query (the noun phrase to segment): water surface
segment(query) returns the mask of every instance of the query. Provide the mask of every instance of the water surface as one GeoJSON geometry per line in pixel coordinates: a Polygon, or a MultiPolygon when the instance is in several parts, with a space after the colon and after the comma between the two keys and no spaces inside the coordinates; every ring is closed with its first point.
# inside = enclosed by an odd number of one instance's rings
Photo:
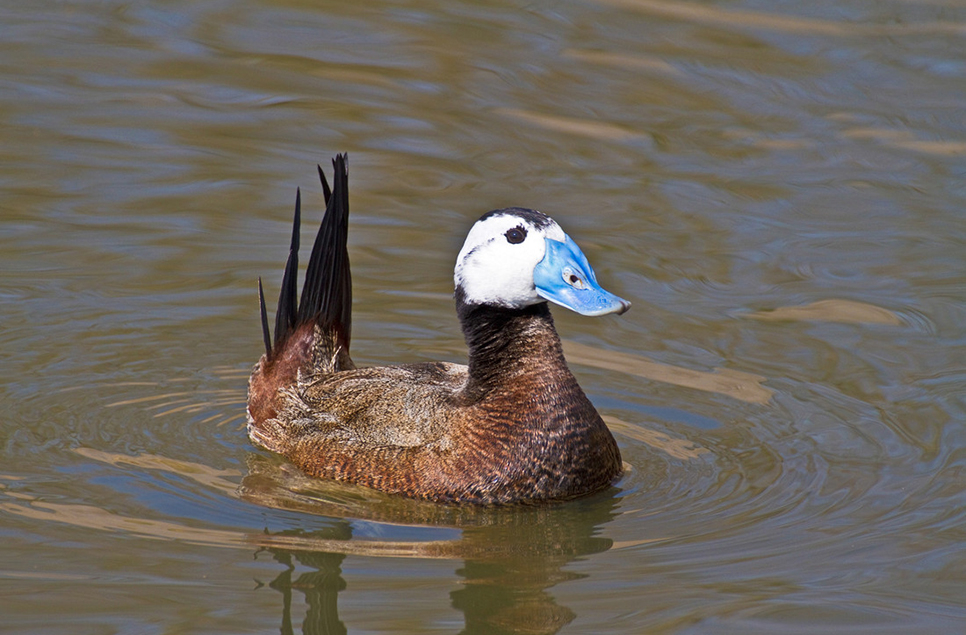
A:
{"type": "Polygon", "coordinates": [[[461,632],[466,633],[949,633],[966,622],[966,230],[966,8],[951,0],[865,2],[666,2],[646,0],[516,3],[315,3],[201,0],[194,2],[36,2],[0,8],[0,400],[1,631],[21,633],[461,632]],[[629,314],[592,319],[554,311],[572,368],[618,438],[629,472],[608,492],[559,506],[481,510],[439,507],[306,479],[284,461],[251,447],[244,433],[245,379],[261,348],[255,289],[258,275],[275,294],[286,251],[295,187],[303,188],[305,225],[322,210],[314,167],[342,150],[350,153],[355,360],[364,364],[466,359],[451,299],[453,261],[467,229],[483,211],[514,204],[550,212],[583,248],[604,286],[635,303],[629,314]]]}

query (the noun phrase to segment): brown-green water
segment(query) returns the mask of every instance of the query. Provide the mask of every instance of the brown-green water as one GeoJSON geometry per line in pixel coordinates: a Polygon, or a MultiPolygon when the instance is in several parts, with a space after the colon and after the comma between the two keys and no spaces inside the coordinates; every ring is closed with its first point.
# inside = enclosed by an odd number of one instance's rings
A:
{"type": "Polygon", "coordinates": [[[37,1],[0,9],[0,632],[57,634],[364,633],[955,633],[966,623],[966,9],[955,0],[808,2],[608,0],[487,3],[101,2],[37,1]],[[467,229],[483,211],[513,204],[550,212],[585,250],[604,286],[635,303],[627,315],[590,319],[555,310],[572,368],[618,437],[629,472],[610,492],[555,507],[481,510],[441,508],[314,482],[246,442],[243,419],[246,375],[261,349],[254,280],[277,292],[296,187],[304,188],[307,218],[317,219],[321,207],[314,167],[339,151],[350,152],[355,360],[367,364],[464,358],[451,298],[453,261],[467,229]]]}

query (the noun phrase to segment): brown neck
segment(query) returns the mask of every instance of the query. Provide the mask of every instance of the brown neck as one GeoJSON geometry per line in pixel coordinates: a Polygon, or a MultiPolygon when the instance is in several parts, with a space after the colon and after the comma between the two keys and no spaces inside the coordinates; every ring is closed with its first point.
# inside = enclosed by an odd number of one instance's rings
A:
{"type": "Polygon", "coordinates": [[[471,437],[487,439],[490,446],[504,448],[510,454],[520,453],[527,458],[519,468],[517,478],[544,489],[547,498],[564,498],[605,487],[621,470],[620,452],[612,435],[566,365],[561,346],[547,304],[541,303],[518,311],[461,303],[457,293],[458,312],[470,352],[468,380],[460,396],[465,404],[480,408],[482,416],[474,420],[469,432],[471,437]]]}
{"type": "Polygon", "coordinates": [[[459,304],[458,311],[463,331],[469,350],[469,378],[465,394],[472,400],[481,399],[496,392],[505,394],[527,387],[531,390],[545,386],[576,383],[566,364],[559,339],[547,303],[543,302],[523,309],[506,309],[492,306],[459,304]]]}

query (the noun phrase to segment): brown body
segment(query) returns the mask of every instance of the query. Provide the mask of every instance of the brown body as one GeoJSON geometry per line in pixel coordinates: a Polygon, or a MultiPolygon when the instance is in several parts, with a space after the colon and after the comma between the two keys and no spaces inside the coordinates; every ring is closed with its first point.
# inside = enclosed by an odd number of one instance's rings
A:
{"type": "MultiPolygon", "coordinates": [[[[571,498],[607,487],[621,471],[621,458],[613,437],[567,367],[546,302],[517,310],[466,304],[457,293],[458,312],[470,352],[469,367],[443,362],[356,369],[348,354],[348,318],[343,306],[306,309],[314,318],[308,321],[299,306],[299,319],[289,316],[281,338],[276,327],[276,343],[257,364],[249,382],[248,429],[252,442],[283,455],[308,474],[414,497],[446,502],[497,503],[571,498]]],[[[327,281],[329,291],[317,295],[330,299],[347,297],[348,259],[345,272],[327,281]]],[[[336,163],[336,199],[340,193],[340,164],[336,163]]],[[[325,220],[332,222],[333,206],[331,199],[325,220]]]]}

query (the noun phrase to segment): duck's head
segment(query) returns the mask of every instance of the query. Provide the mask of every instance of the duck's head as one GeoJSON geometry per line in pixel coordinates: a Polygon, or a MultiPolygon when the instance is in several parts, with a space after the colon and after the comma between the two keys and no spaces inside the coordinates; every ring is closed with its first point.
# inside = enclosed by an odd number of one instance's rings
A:
{"type": "Polygon", "coordinates": [[[630,303],[603,289],[597,282],[595,274],[581,250],[553,219],[538,211],[520,208],[508,208],[489,212],[481,217],[471,229],[457,258],[454,277],[458,295],[469,305],[486,305],[514,309],[522,308],[549,300],[583,315],[594,316],[624,312],[630,307],[630,303]]]}

